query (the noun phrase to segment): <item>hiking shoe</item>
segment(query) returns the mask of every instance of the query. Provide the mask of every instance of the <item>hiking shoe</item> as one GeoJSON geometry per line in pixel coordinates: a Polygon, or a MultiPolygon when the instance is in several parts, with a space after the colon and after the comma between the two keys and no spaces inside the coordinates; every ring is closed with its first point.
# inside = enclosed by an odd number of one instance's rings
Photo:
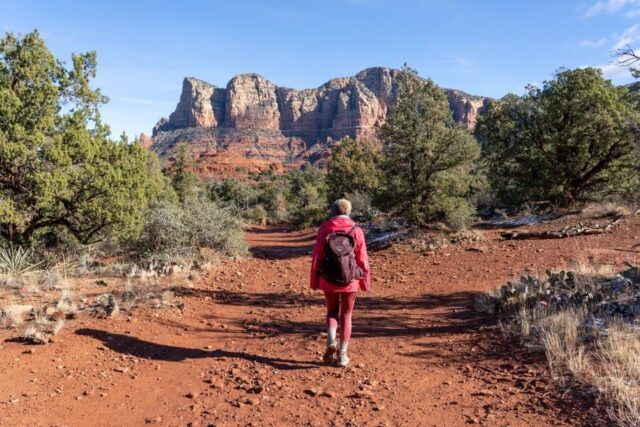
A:
{"type": "Polygon", "coordinates": [[[337,350],[337,343],[338,342],[334,341],[330,343],[328,343],[323,356],[323,362],[328,365],[330,365],[334,363],[337,350]]]}
{"type": "Polygon", "coordinates": [[[337,357],[336,364],[339,367],[345,367],[349,365],[350,360],[346,353],[339,353],[337,357]]]}

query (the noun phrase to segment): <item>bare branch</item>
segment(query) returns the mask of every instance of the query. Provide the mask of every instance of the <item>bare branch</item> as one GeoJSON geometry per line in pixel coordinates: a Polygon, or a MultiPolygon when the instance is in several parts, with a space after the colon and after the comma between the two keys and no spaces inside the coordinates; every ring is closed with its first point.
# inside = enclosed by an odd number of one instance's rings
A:
{"type": "Polygon", "coordinates": [[[624,48],[621,48],[615,51],[614,54],[618,59],[617,64],[626,68],[630,71],[635,78],[640,78],[640,53],[636,53],[636,52],[631,46],[627,44],[624,48]]]}

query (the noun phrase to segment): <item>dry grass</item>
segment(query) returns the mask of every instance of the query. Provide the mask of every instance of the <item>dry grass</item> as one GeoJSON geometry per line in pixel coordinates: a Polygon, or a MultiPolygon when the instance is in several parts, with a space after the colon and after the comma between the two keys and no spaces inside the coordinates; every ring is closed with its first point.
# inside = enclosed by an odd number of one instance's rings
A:
{"type": "Polygon", "coordinates": [[[584,320],[585,314],[584,310],[574,309],[570,309],[536,319],[536,326],[539,330],[539,338],[545,352],[552,373],[558,378],[562,378],[564,372],[573,372],[580,373],[584,372],[588,363],[579,329],[584,320]]]}
{"type": "MultiPolygon", "coordinates": [[[[524,296],[517,294],[505,293],[505,289],[497,289],[476,300],[477,308],[501,317],[500,322],[505,333],[517,338],[525,347],[545,353],[553,378],[566,387],[579,387],[597,391],[606,405],[611,420],[619,425],[640,427],[640,326],[632,318],[623,320],[615,315],[608,316],[599,311],[591,304],[580,304],[574,301],[565,305],[552,306],[542,300],[531,301],[532,296],[543,298],[543,295],[528,293],[524,296]],[[498,300],[512,300],[511,304],[495,305],[498,300]],[[506,307],[512,311],[501,311],[506,307]]],[[[574,267],[575,287],[588,293],[596,289],[599,281],[605,281],[614,276],[611,266],[598,266],[578,260],[574,267]]],[[[622,304],[630,304],[627,293],[621,293],[618,301],[622,304]]]]}
{"type": "Polygon", "coordinates": [[[572,308],[551,315],[544,310],[523,308],[512,322],[502,324],[507,332],[520,337],[524,344],[531,348],[536,348],[544,351],[553,377],[560,383],[568,387],[578,384],[598,391],[608,405],[607,410],[611,420],[622,426],[640,426],[640,335],[638,329],[617,322],[591,341],[581,329],[587,314],[585,310],[572,308]]]}
{"type": "Polygon", "coordinates": [[[598,347],[595,351],[598,367],[591,374],[591,381],[606,398],[613,403],[608,412],[612,419],[622,425],[640,426],[640,337],[639,332],[626,325],[618,324],[609,329],[607,335],[598,341],[598,347]]]}
{"type": "Polygon", "coordinates": [[[603,203],[592,203],[586,206],[582,211],[584,215],[590,218],[596,219],[616,217],[621,216],[627,216],[631,214],[632,210],[627,206],[620,203],[607,202],[603,203]]]}

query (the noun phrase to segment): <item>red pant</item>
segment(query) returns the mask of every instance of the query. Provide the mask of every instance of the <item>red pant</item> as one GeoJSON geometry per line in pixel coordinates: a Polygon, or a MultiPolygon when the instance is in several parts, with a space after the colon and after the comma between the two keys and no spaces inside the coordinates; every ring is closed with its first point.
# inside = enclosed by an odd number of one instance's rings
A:
{"type": "Polygon", "coordinates": [[[324,291],[327,311],[326,319],[328,328],[337,328],[338,324],[341,326],[340,335],[341,342],[348,342],[350,338],[352,329],[352,314],[355,303],[357,292],[338,292],[324,291]]]}

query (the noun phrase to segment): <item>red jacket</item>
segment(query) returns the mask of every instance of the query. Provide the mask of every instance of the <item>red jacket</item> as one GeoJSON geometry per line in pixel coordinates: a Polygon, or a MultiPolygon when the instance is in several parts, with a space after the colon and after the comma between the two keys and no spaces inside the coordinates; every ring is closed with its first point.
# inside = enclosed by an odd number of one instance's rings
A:
{"type": "Polygon", "coordinates": [[[363,270],[364,278],[355,280],[345,287],[335,286],[323,278],[317,275],[320,259],[323,253],[327,235],[336,231],[347,232],[355,225],[354,221],[345,215],[339,215],[332,218],[324,222],[318,230],[312,258],[310,281],[311,289],[320,289],[324,291],[343,292],[356,292],[360,289],[364,291],[368,291],[370,287],[370,271],[364,233],[362,229],[358,226],[352,233],[356,245],[355,252],[357,265],[363,270]]]}

